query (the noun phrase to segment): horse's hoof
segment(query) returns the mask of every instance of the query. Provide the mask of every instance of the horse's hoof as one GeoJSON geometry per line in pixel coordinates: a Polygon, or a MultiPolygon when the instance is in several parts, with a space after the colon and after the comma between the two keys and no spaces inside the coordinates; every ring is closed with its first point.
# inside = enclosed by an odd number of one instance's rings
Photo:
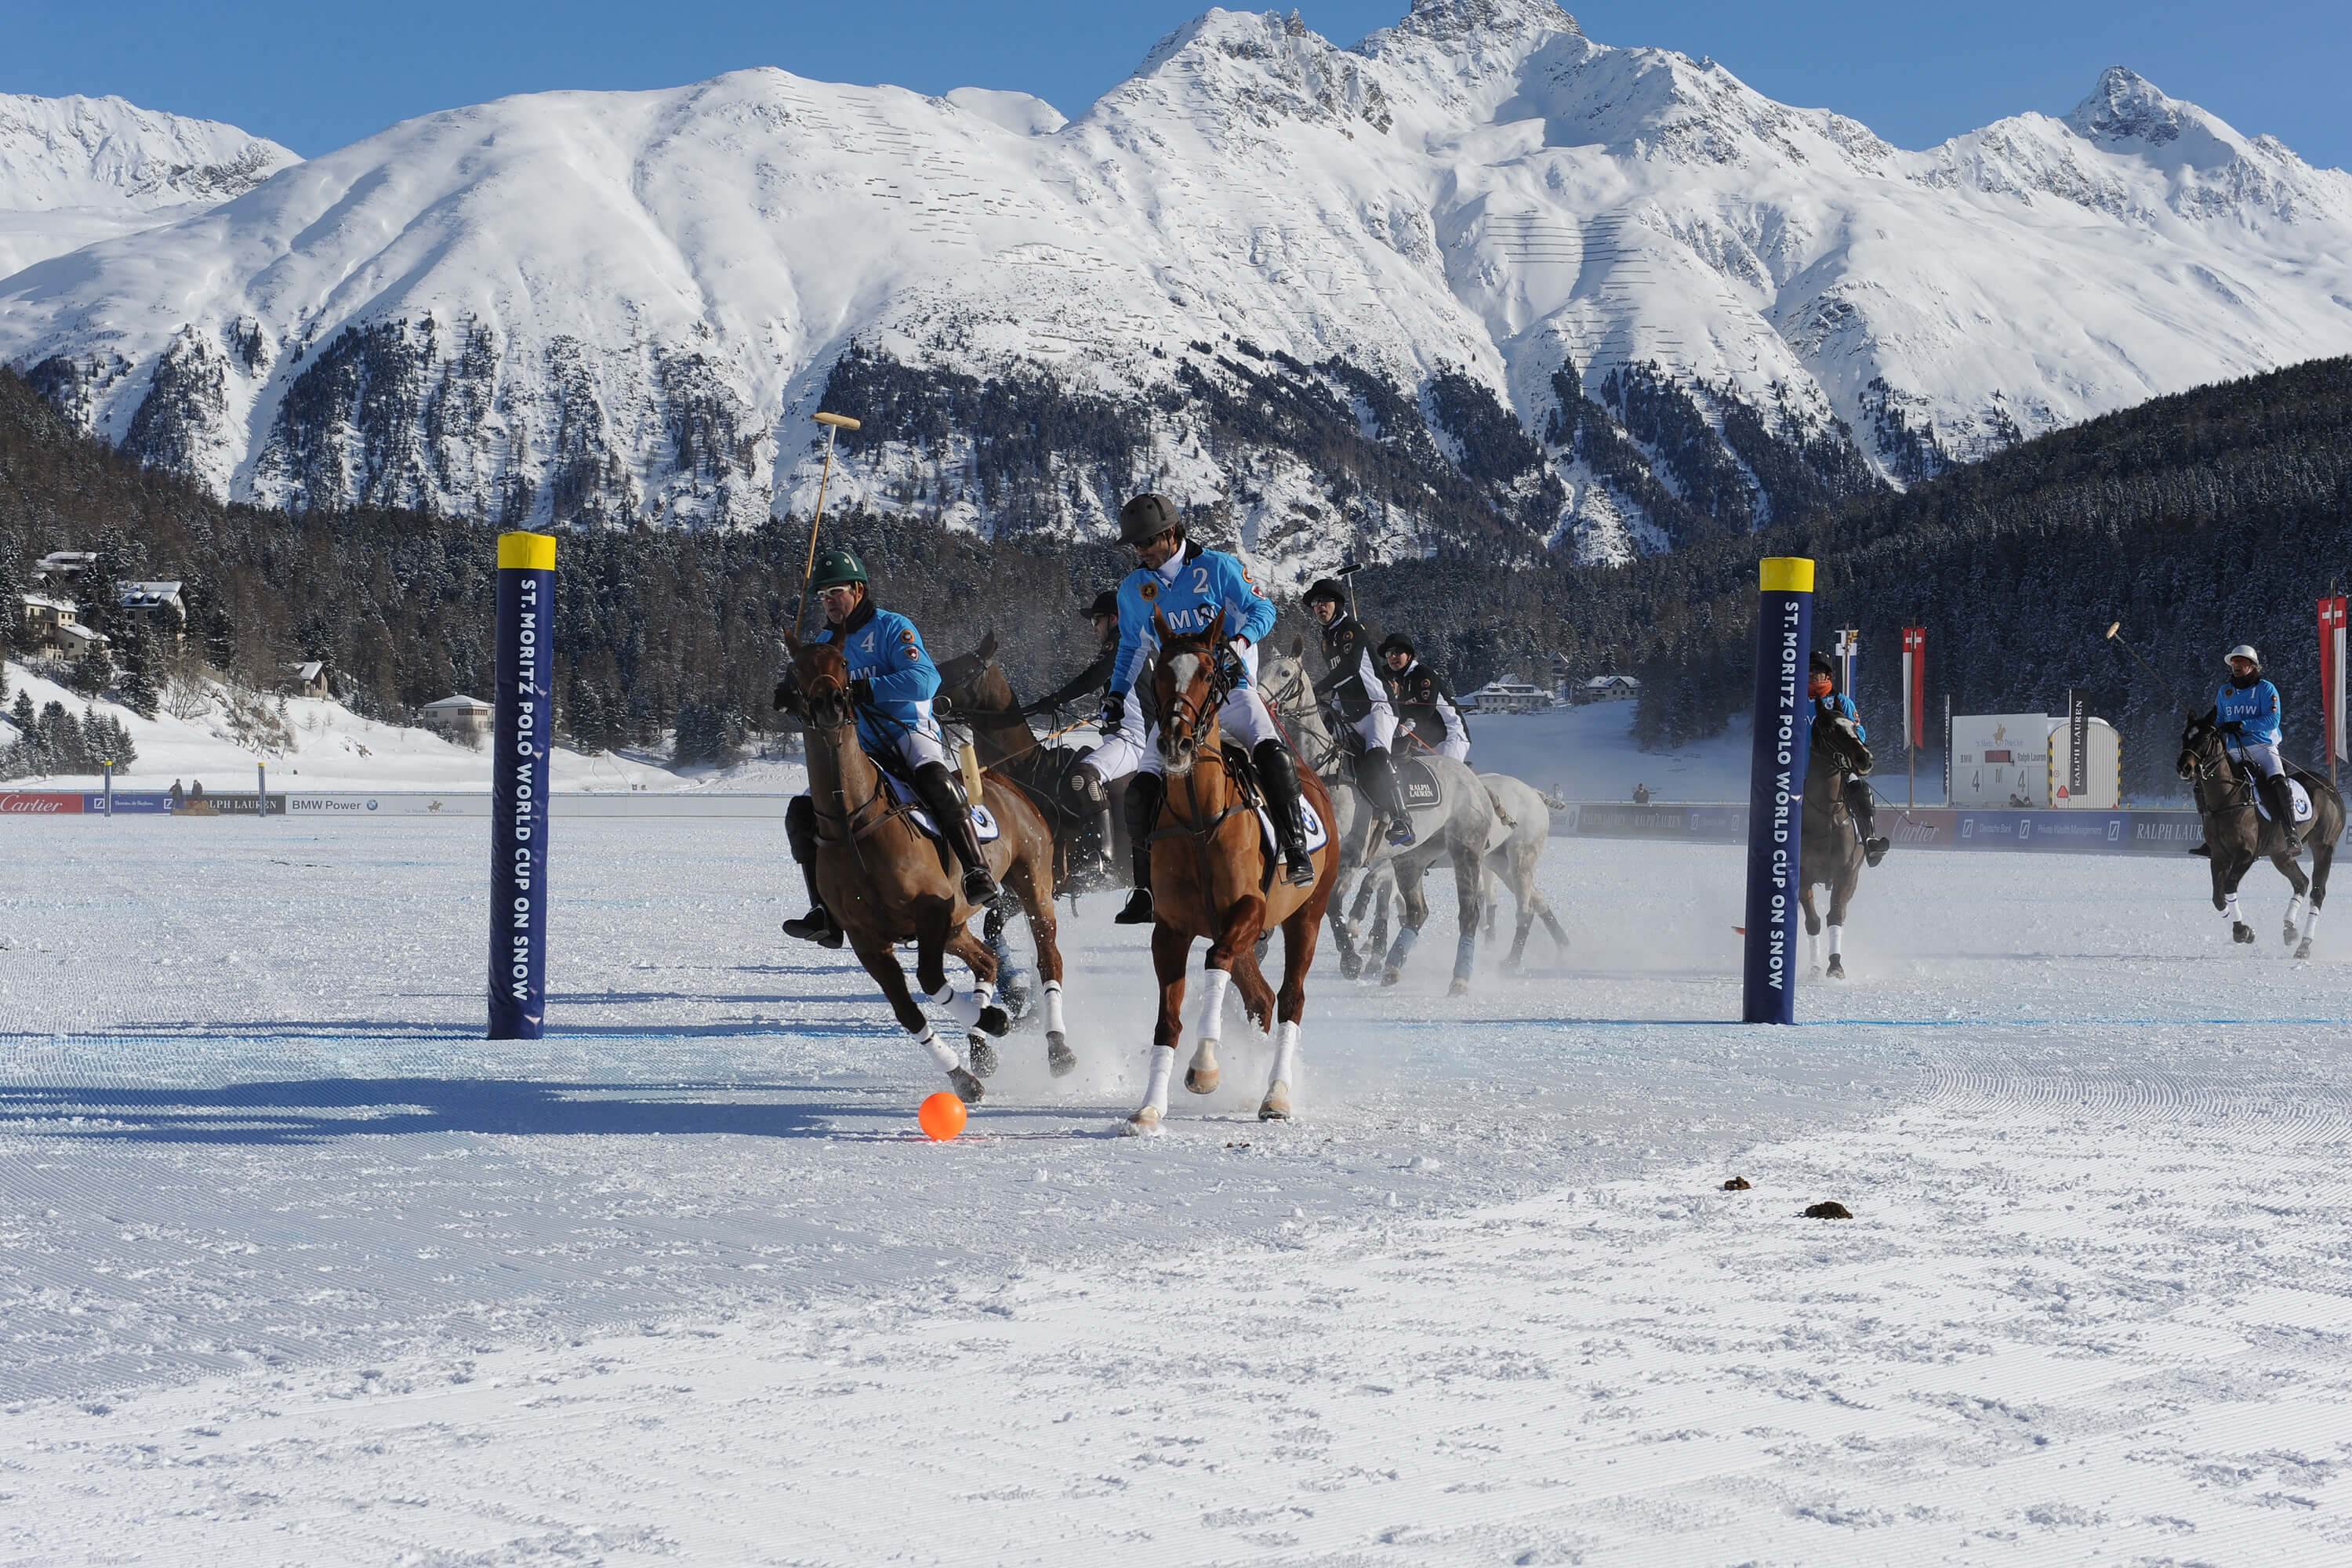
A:
{"type": "Polygon", "coordinates": [[[2252,928],[2242,922],[2235,922],[2232,928],[2233,940],[2239,944],[2252,944],[2257,939],[2252,928]]]}
{"type": "Polygon", "coordinates": [[[997,1051],[991,1041],[977,1034],[969,1034],[967,1037],[970,1069],[975,1078],[987,1079],[996,1072],[1000,1064],[997,1051]]]}
{"type": "Polygon", "coordinates": [[[1258,1110],[1258,1119],[1264,1121],[1292,1120],[1292,1111],[1287,1084],[1277,1080],[1269,1089],[1258,1110]]]}
{"type": "Polygon", "coordinates": [[[1448,993],[1449,997],[1460,997],[1467,994],[1470,989],[1469,982],[1466,977],[1455,976],[1450,984],[1448,993]]]}
{"type": "Polygon", "coordinates": [[[1206,1095],[1215,1091],[1221,1080],[1221,1069],[1213,1067],[1204,1070],[1194,1068],[1188,1068],[1185,1079],[1185,1085],[1188,1090],[1197,1095],[1206,1095]]]}
{"type": "Polygon", "coordinates": [[[2311,953],[2311,942],[2306,939],[2300,943],[2293,956],[2297,960],[2307,960],[2311,953]]]}
{"type": "Polygon", "coordinates": [[[1826,973],[1829,978],[1842,980],[1846,978],[1846,972],[1839,956],[1833,954],[1827,964],[1826,973]]]}
{"type": "Polygon", "coordinates": [[[1389,966],[1383,970],[1381,983],[1384,987],[1394,986],[1401,981],[1402,975],[1401,969],[1395,966],[1389,966]]]}
{"type": "Polygon", "coordinates": [[[1047,1037],[1049,1068],[1053,1077],[1064,1077],[1076,1068],[1077,1059],[1075,1053],[1067,1044],[1065,1035],[1059,1032],[1049,1032],[1047,1037]]]}
{"type": "Polygon", "coordinates": [[[1156,1135],[1161,1131],[1162,1113],[1156,1108],[1147,1105],[1132,1114],[1123,1125],[1123,1131],[1129,1136],[1156,1135]]]}
{"type": "Polygon", "coordinates": [[[1351,954],[1342,956],[1340,960],[1340,969],[1344,979],[1351,981],[1359,979],[1362,973],[1364,966],[1360,958],[1351,954]]]}
{"type": "Polygon", "coordinates": [[[2287,945],[2294,945],[2297,940],[2297,928],[2291,923],[2285,926],[2283,937],[2283,942],[2287,945]]]}
{"type": "Polygon", "coordinates": [[[980,1104],[984,1097],[984,1090],[979,1079],[971,1073],[961,1067],[950,1069],[949,1076],[951,1088],[966,1106],[980,1104]]]}
{"type": "Polygon", "coordinates": [[[992,1036],[1002,1037],[1011,1028],[1011,1018],[1004,1007],[993,1002],[980,1010],[976,1026],[979,1030],[992,1036]]]}

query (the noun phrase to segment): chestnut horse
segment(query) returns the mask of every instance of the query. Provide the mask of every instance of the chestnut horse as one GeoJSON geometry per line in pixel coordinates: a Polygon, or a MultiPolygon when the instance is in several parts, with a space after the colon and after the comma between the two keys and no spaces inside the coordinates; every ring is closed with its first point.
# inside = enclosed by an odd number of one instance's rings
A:
{"type": "Polygon", "coordinates": [[[1229,694],[1223,611],[1202,635],[1179,637],[1156,614],[1160,647],[1155,686],[1167,795],[1151,847],[1154,921],[1151,949],[1160,995],[1145,1102],[1129,1120],[1134,1132],[1156,1131],[1163,1121],[1179,1040],[1190,951],[1195,938],[1208,940],[1195,1053],[1186,1075],[1186,1087],[1199,1095],[1214,1091],[1221,1076],[1215,1055],[1227,986],[1238,984],[1246,1011],[1262,1030],[1278,1018],[1275,1062],[1259,1119],[1288,1120],[1308,968],[1326,909],[1339,879],[1339,847],[1328,791],[1311,770],[1300,770],[1302,804],[1326,825],[1326,844],[1314,854],[1318,878],[1307,888],[1294,887],[1278,876],[1279,852],[1266,843],[1256,812],[1244,805],[1217,727],[1217,710],[1229,694]],[[1285,972],[1278,999],[1259,969],[1255,946],[1261,933],[1278,926],[1285,935],[1285,972]]]}
{"type": "MultiPolygon", "coordinates": [[[[809,784],[818,828],[815,867],[818,889],[901,1024],[944,1069],[955,1092],[968,1104],[982,1100],[981,1079],[994,1069],[994,1051],[984,1035],[1003,1035],[1010,1021],[992,998],[998,960],[966,927],[977,907],[962,899],[960,877],[946,848],[916,826],[910,807],[894,803],[879,770],[860,742],[845,660],[833,644],[804,644],[787,635],[793,671],[787,700],[804,723],[809,784]],[[974,1066],[968,1071],[911,995],[893,943],[909,939],[918,943],[918,978],[929,1000],[950,1010],[968,1031],[974,1066]],[[945,976],[945,953],[966,963],[978,984],[968,996],[958,997],[945,976]]],[[[1020,899],[1032,927],[1045,983],[1049,1066],[1056,1077],[1076,1067],[1062,1022],[1062,971],[1052,900],[1053,834],[1022,792],[992,774],[983,774],[982,800],[999,826],[999,837],[983,847],[991,871],[1020,899]]]]}

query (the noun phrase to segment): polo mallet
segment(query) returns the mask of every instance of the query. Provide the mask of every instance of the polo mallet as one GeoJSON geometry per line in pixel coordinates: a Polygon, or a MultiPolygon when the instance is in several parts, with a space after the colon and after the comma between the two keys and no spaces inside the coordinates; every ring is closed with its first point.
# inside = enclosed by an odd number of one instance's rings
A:
{"type": "Polygon", "coordinates": [[[1335,574],[1347,584],[1349,598],[1348,611],[1350,617],[1356,617],[1358,613],[1353,575],[1363,568],[1359,564],[1351,562],[1345,562],[1336,569],[1335,574]]]}
{"type": "Polygon", "coordinates": [[[855,430],[861,428],[858,419],[826,412],[818,412],[812,417],[826,428],[825,452],[816,507],[813,517],[804,574],[803,593],[795,620],[794,636],[799,636],[804,624],[818,540],[836,431],[841,428],[855,430]]]}
{"type": "Polygon", "coordinates": [[[2158,671],[2133,647],[2119,636],[2120,622],[2116,622],[2108,627],[2105,637],[2122,649],[2154,679],[2158,689],[2171,704],[2186,715],[2188,711],[2158,671]]]}

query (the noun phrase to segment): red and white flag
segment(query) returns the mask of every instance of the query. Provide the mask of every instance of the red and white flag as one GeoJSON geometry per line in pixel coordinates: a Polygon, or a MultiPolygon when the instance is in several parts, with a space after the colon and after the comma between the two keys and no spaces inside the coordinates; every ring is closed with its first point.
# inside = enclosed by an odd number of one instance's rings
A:
{"type": "Polygon", "coordinates": [[[2318,622],[2326,758],[2330,766],[2347,759],[2346,703],[2347,597],[2335,596],[2318,600],[2318,622]]]}
{"type": "Polygon", "coordinates": [[[1907,745],[1915,752],[1924,748],[1927,633],[1924,627],[1904,627],[1902,633],[1902,686],[1907,745]]]}

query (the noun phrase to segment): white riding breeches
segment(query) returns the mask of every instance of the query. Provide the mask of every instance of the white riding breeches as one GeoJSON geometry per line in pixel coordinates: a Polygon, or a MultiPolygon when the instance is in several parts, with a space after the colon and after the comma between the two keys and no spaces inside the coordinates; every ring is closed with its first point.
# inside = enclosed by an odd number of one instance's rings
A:
{"type": "MultiPolygon", "coordinates": [[[[1244,686],[1230,694],[1216,713],[1223,737],[1252,751],[1262,742],[1281,740],[1281,735],[1255,689],[1244,686]]],[[[1140,749],[1139,771],[1159,774],[1164,773],[1164,764],[1158,750],[1159,732],[1156,725],[1140,749]]]]}
{"type": "Polygon", "coordinates": [[[1381,749],[1393,752],[1398,721],[1393,710],[1385,703],[1375,703],[1364,717],[1353,721],[1354,730],[1367,750],[1381,749]]]}
{"type": "Polygon", "coordinates": [[[1121,727],[1105,737],[1081,765],[1091,768],[1106,784],[1134,773],[1141,766],[1147,748],[1139,716],[1130,708],[1121,727]]]}
{"type": "Polygon", "coordinates": [[[953,772],[956,766],[941,734],[935,729],[918,729],[908,730],[896,736],[893,749],[910,774],[926,763],[938,763],[947,766],[953,772]]]}
{"type": "Polygon", "coordinates": [[[1439,753],[1454,761],[1466,763],[1471,745],[1466,738],[1450,736],[1438,746],[1439,753]]]}
{"type": "Polygon", "coordinates": [[[2286,772],[2276,742],[2233,742],[2226,747],[2231,756],[2252,768],[2262,778],[2280,776],[2286,772]]]}

